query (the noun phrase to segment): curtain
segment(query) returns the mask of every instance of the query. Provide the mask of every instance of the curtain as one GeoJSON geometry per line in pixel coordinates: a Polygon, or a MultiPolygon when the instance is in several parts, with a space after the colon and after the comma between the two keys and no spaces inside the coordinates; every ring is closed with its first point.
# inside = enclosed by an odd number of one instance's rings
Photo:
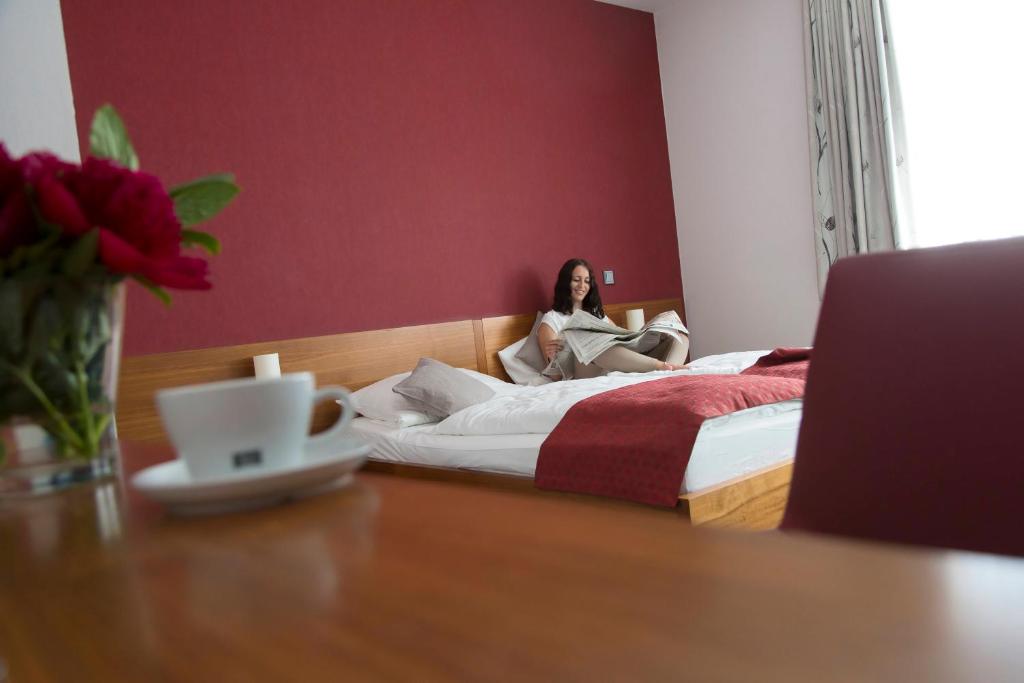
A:
{"type": "Polygon", "coordinates": [[[910,220],[905,138],[896,68],[884,0],[805,0],[805,55],[815,223],[814,236],[816,247],[819,293],[823,293],[829,269],[838,258],[854,254],[890,250],[899,246],[899,222],[910,220]]]}

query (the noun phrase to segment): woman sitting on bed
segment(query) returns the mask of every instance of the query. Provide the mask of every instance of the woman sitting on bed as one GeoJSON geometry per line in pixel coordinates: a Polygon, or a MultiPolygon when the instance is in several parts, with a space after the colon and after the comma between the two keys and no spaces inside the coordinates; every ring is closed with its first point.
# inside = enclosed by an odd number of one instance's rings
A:
{"type": "MultiPolygon", "coordinates": [[[[548,362],[564,347],[560,334],[574,312],[581,309],[597,317],[606,319],[591,265],[585,259],[570,259],[561,267],[555,284],[552,308],[543,317],[537,333],[539,346],[544,357],[548,362]]],[[[612,347],[586,365],[576,362],[574,373],[576,378],[595,377],[609,371],[644,372],[659,370],[675,370],[683,367],[688,350],[688,338],[685,344],[667,336],[665,340],[645,355],[619,346],[612,347]]]]}

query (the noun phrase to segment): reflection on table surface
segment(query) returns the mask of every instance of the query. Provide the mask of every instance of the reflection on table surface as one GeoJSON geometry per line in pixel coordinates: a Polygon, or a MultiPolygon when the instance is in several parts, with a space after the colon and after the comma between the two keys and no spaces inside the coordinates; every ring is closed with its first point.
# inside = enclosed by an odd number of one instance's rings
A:
{"type": "Polygon", "coordinates": [[[1017,642],[1024,623],[1024,561],[994,556],[909,549],[830,539],[695,529],[670,512],[363,474],[350,487],[259,511],[203,518],[174,518],[123,485],[132,471],[170,456],[165,446],[127,445],[121,479],[59,495],[0,506],[0,658],[6,660],[12,681],[93,680],[200,680],[477,679],[904,680],[1017,680],[1024,659],[1017,642]]]}

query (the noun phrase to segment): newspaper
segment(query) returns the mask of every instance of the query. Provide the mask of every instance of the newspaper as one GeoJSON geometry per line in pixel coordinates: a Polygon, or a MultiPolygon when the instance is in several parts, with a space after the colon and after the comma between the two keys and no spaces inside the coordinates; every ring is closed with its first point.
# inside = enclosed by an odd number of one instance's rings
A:
{"type": "Polygon", "coordinates": [[[611,347],[619,345],[642,354],[649,353],[668,335],[683,343],[688,331],[675,311],[668,311],[656,315],[638,331],[630,331],[582,310],[576,310],[560,334],[565,342],[561,351],[556,354],[541,374],[549,377],[569,379],[574,376],[575,361],[588,364],[611,347]]]}

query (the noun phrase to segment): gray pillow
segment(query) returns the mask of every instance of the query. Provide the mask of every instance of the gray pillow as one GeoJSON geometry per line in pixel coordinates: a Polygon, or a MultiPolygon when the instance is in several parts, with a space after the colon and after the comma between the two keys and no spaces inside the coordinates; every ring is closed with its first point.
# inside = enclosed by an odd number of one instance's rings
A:
{"type": "Polygon", "coordinates": [[[441,420],[462,409],[490,399],[496,393],[482,382],[469,376],[442,362],[429,358],[421,358],[410,376],[393,387],[393,391],[403,396],[419,410],[441,420]]]}
{"type": "Polygon", "coordinates": [[[514,356],[521,360],[540,373],[549,364],[544,357],[539,345],[538,336],[538,332],[544,313],[538,312],[533,326],[523,346],[514,356]]]}

